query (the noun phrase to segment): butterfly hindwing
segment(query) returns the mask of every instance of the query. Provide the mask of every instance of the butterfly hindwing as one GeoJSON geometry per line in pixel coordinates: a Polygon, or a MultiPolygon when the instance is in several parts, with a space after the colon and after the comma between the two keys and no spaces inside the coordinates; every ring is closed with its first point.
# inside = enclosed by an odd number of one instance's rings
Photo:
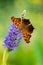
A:
{"type": "Polygon", "coordinates": [[[27,29],[23,30],[22,32],[24,40],[28,43],[30,42],[30,38],[31,36],[28,31],[27,29]]]}

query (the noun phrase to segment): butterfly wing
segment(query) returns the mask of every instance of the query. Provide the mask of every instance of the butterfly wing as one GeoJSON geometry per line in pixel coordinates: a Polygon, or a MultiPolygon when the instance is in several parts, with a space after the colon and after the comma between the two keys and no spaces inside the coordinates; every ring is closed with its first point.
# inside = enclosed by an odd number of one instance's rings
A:
{"type": "Polygon", "coordinates": [[[31,36],[28,31],[28,29],[27,31],[26,29],[22,31],[23,37],[27,44],[28,43],[30,42],[30,38],[31,36]]]}
{"type": "Polygon", "coordinates": [[[33,24],[30,24],[29,18],[28,20],[23,20],[23,24],[25,25],[25,29],[23,30],[22,31],[23,36],[25,41],[28,43],[30,42],[31,34],[33,32],[34,28],[32,25],[33,24]]]}
{"type": "Polygon", "coordinates": [[[12,17],[11,18],[11,19],[16,26],[20,29],[23,35],[24,40],[28,43],[30,42],[31,34],[33,32],[34,28],[31,23],[29,19],[22,19],[22,20],[21,22],[21,18],[15,18],[14,16],[12,17]]]}
{"type": "Polygon", "coordinates": [[[14,16],[12,17],[11,18],[12,22],[20,29],[23,27],[23,23],[22,25],[21,20],[20,18],[15,18],[14,16]]]}

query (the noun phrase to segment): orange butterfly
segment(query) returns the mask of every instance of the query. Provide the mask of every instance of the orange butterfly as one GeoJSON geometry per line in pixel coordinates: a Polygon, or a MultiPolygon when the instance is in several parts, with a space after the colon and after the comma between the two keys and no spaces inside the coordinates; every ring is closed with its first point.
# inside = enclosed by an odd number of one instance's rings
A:
{"type": "Polygon", "coordinates": [[[33,32],[34,28],[30,22],[30,20],[28,19],[24,19],[23,17],[21,21],[21,18],[15,18],[14,16],[12,17],[11,18],[11,19],[16,26],[20,29],[23,35],[24,40],[28,43],[30,42],[31,34],[33,32]]]}

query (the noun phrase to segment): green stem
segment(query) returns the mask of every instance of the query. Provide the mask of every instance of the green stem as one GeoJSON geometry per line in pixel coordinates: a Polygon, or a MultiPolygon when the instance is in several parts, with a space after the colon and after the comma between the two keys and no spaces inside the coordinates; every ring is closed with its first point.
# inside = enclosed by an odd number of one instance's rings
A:
{"type": "Polygon", "coordinates": [[[9,54],[10,51],[7,49],[4,51],[3,58],[2,65],[7,65],[7,62],[9,54]]]}

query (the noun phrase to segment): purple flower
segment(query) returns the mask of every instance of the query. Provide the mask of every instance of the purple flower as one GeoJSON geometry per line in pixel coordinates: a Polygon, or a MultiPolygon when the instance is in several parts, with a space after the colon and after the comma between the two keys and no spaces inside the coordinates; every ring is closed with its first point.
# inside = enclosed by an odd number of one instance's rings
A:
{"type": "Polygon", "coordinates": [[[19,44],[22,38],[22,34],[20,30],[18,29],[20,28],[16,28],[18,27],[14,24],[12,24],[9,30],[9,33],[6,37],[4,41],[4,47],[8,48],[10,50],[14,50],[18,48],[16,47],[20,45],[19,44]]]}

